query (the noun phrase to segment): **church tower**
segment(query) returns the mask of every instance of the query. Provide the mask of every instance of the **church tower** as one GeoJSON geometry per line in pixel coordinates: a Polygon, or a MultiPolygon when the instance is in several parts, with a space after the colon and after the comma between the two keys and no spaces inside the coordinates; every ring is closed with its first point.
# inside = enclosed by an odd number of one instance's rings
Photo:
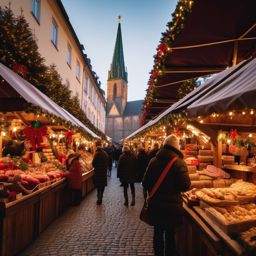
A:
{"type": "Polygon", "coordinates": [[[111,140],[114,142],[120,143],[122,139],[126,138],[126,137],[139,128],[139,123],[142,107],[143,100],[127,101],[127,92],[128,88],[127,83],[128,83],[127,74],[125,66],[123,48],[121,28],[120,19],[121,17],[119,15],[119,20],[116,39],[113,57],[112,62],[110,69],[108,73],[107,90],[107,100],[106,123],[106,135],[113,139],[111,140]]]}
{"type": "Polygon", "coordinates": [[[118,26],[116,39],[113,57],[112,62],[110,69],[108,73],[107,90],[107,115],[123,115],[126,106],[127,100],[127,82],[128,82],[124,59],[123,48],[121,28],[120,20],[118,26]]]}

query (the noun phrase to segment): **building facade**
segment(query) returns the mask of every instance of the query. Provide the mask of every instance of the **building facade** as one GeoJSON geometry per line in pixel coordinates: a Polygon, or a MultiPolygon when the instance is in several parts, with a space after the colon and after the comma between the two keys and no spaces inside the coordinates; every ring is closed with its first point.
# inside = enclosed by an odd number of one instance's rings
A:
{"type": "Polygon", "coordinates": [[[106,130],[106,135],[112,138],[113,141],[118,143],[123,139],[129,135],[134,131],[139,128],[139,123],[142,107],[143,100],[140,100],[127,102],[128,90],[128,75],[125,67],[123,49],[121,28],[121,24],[119,22],[118,27],[116,41],[115,45],[113,58],[110,70],[108,74],[107,89],[107,103],[106,130]]]}
{"type": "Polygon", "coordinates": [[[22,13],[27,21],[33,33],[39,49],[40,54],[44,57],[47,65],[54,64],[62,79],[62,81],[72,91],[72,95],[78,97],[81,107],[84,111],[89,119],[97,128],[103,132],[105,131],[106,102],[104,93],[99,87],[95,72],[92,71],[90,61],[84,52],[84,47],[80,42],[70,22],[61,0],[0,0],[0,7],[9,6],[16,16],[22,13]]]}

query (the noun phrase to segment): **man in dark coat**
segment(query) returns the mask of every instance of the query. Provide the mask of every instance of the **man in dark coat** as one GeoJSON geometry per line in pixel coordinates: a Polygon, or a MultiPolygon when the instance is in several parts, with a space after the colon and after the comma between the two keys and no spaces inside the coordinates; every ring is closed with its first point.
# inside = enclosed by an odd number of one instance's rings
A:
{"type": "Polygon", "coordinates": [[[105,187],[106,185],[107,187],[107,172],[109,164],[109,159],[108,155],[102,148],[101,141],[97,141],[96,144],[96,150],[92,163],[92,165],[94,168],[93,182],[95,186],[97,189],[97,204],[101,204],[105,187]]]}
{"type": "Polygon", "coordinates": [[[147,170],[143,179],[143,187],[150,193],[162,172],[173,157],[178,156],[179,158],[175,162],[169,171],[155,194],[150,200],[149,209],[149,213],[152,218],[154,225],[154,237],[153,242],[155,255],[162,256],[176,255],[175,234],[176,229],[182,222],[182,216],[183,212],[182,203],[181,192],[188,190],[191,184],[186,164],[183,160],[183,156],[179,149],[179,143],[178,138],[174,135],[169,135],[164,142],[164,146],[150,162],[148,166],[147,170]]]}
{"type": "Polygon", "coordinates": [[[149,162],[149,158],[144,148],[143,147],[139,147],[138,154],[137,153],[138,171],[138,182],[142,182],[143,177],[144,175],[149,162]]]}
{"type": "Polygon", "coordinates": [[[131,206],[135,206],[135,188],[134,183],[137,182],[138,177],[137,170],[137,160],[135,154],[126,146],[123,147],[123,152],[120,157],[119,160],[117,168],[117,176],[120,180],[123,185],[125,201],[124,205],[128,207],[128,189],[129,185],[130,185],[132,196],[131,206]]]}

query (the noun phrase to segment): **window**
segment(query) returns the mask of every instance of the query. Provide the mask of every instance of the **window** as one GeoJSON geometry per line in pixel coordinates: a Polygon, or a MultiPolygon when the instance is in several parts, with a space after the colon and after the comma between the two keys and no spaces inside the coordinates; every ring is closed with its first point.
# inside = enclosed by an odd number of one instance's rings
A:
{"type": "Polygon", "coordinates": [[[117,94],[117,84],[115,82],[113,90],[113,98],[116,98],[117,94]]]}
{"type": "Polygon", "coordinates": [[[77,60],[76,67],[76,77],[78,80],[79,82],[80,80],[80,65],[78,61],[77,60]]]}
{"type": "Polygon", "coordinates": [[[87,95],[88,87],[87,89],[88,85],[88,79],[85,73],[84,74],[84,81],[83,85],[84,91],[87,95]]]}
{"type": "Polygon", "coordinates": [[[52,36],[51,40],[55,47],[57,48],[58,38],[58,27],[56,22],[53,18],[52,23],[52,36]]]}
{"type": "Polygon", "coordinates": [[[32,0],[32,13],[37,22],[41,21],[40,20],[40,0],[32,0]]]}
{"type": "Polygon", "coordinates": [[[66,86],[69,90],[70,88],[70,83],[68,79],[66,79],[66,86]]]}
{"type": "Polygon", "coordinates": [[[71,66],[71,47],[68,43],[67,50],[67,63],[69,66],[70,68],[71,66]]]}

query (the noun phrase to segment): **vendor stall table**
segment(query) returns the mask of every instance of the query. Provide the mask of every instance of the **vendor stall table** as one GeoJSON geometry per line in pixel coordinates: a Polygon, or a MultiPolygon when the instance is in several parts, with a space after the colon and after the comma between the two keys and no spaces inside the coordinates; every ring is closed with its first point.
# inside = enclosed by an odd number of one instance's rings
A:
{"type": "Polygon", "coordinates": [[[197,206],[190,208],[184,202],[183,206],[184,210],[184,218],[182,227],[179,229],[177,234],[178,250],[181,256],[195,255],[198,256],[239,256],[246,255],[242,248],[236,241],[232,239],[210,220],[205,213],[204,210],[197,206]]]}
{"type": "MultiPolygon", "coordinates": [[[[8,203],[0,203],[0,207],[1,243],[1,255],[9,256],[17,254],[27,246],[53,221],[70,205],[71,196],[65,179],[61,179],[48,186],[42,188],[31,194],[25,196],[15,201],[8,203]]],[[[92,179],[93,171],[90,171],[83,174],[83,182],[82,197],[86,196],[94,188],[93,186],[92,179]]]]}

